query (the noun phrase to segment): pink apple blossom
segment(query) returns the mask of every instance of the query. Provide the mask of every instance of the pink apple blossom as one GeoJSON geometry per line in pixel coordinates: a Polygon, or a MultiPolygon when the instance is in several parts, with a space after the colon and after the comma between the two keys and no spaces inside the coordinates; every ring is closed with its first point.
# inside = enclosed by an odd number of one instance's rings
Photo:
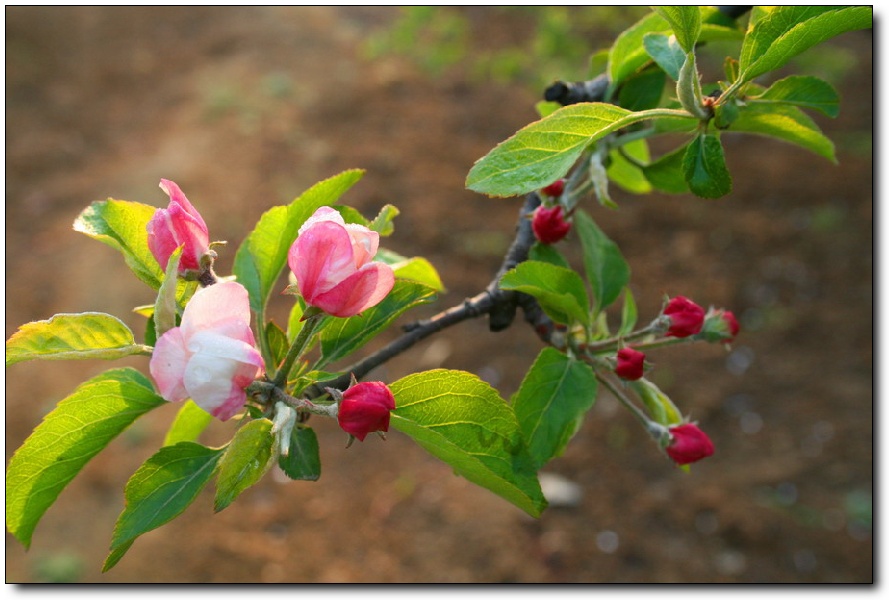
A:
{"type": "Polygon", "coordinates": [[[373,260],[379,245],[379,234],[361,225],[345,223],[341,215],[331,207],[321,207],[301,227],[297,238],[288,252],[288,263],[295,276],[299,292],[308,304],[336,317],[350,317],[376,305],[384,299],[394,285],[394,273],[388,265],[373,260]]]}
{"type": "Polygon", "coordinates": [[[210,414],[224,421],[230,418],[242,408],[246,401],[245,389],[260,373],[265,364],[255,344],[255,339],[250,327],[250,310],[247,290],[237,282],[230,281],[215,284],[198,290],[185,307],[180,326],[169,330],[157,340],[149,365],[151,374],[157,384],[161,396],[169,401],[182,401],[189,398],[210,414]]]}
{"type": "Polygon", "coordinates": [[[170,196],[170,203],[166,209],[158,209],[147,225],[149,249],[162,268],[166,268],[171,255],[179,246],[183,246],[183,250],[178,268],[180,273],[191,270],[200,270],[200,258],[209,250],[209,238],[208,229],[203,219],[176,183],[162,178],[159,187],[170,196]]]}

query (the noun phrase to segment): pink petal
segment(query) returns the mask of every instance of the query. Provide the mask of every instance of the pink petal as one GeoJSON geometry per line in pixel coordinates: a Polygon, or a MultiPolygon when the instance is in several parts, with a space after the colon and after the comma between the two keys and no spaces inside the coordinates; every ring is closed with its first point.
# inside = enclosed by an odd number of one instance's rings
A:
{"type": "Polygon", "coordinates": [[[345,226],[345,222],[339,212],[332,208],[327,206],[322,206],[317,209],[314,214],[305,221],[298,231],[298,235],[302,235],[307,230],[319,223],[324,222],[331,222],[336,223],[342,226],[345,226]]]}
{"type": "Polygon", "coordinates": [[[201,215],[189,201],[178,185],[175,182],[161,178],[159,186],[170,198],[171,202],[180,206],[199,223],[200,226],[206,233],[207,227],[201,215]]]}
{"type": "Polygon", "coordinates": [[[321,221],[301,233],[288,253],[288,264],[295,275],[300,292],[309,304],[315,305],[314,298],[326,292],[355,272],[351,238],[343,226],[333,222],[321,221]]]}
{"type": "Polygon", "coordinates": [[[329,291],[314,298],[311,304],[334,316],[341,317],[348,317],[353,316],[380,303],[391,290],[394,284],[394,273],[389,266],[379,262],[371,262],[329,291]]]}
{"type": "Polygon", "coordinates": [[[177,327],[166,332],[157,341],[149,365],[150,373],[157,384],[160,395],[168,401],[181,401],[186,399],[189,395],[184,385],[184,375],[189,356],[185,344],[181,329],[177,327]]]}
{"type": "Polygon", "coordinates": [[[359,269],[373,259],[377,252],[379,245],[379,234],[363,226],[355,224],[347,224],[345,227],[349,234],[352,242],[355,268],[359,269]]]}
{"type": "MultiPolygon", "coordinates": [[[[183,313],[182,324],[183,334],[187,341],[195,333],[206,330],[242,331],[245,326],[249,328],[250,318],[249,298],[247,290],[240,283],[229,281],[215,284],[198,290],[187,304],[183,313]]],[[[239,336],[242,341],[250,341],[239,336]]]]}

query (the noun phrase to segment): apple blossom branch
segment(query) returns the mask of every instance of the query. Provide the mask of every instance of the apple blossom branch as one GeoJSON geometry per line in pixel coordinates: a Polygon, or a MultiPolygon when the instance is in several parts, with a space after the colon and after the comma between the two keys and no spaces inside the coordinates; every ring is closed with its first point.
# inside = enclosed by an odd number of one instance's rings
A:
{"type": "Polygon", "coordinates": [[[517,307],[522,307],[525,319],[544,343],[549,344],[555,326],[533,297],[523,293],[499,288],[499,283],[502,275],[528,259],[529,252],[536,239],[531,228],[530,216],[540,203],[540,197],[533,191],[525,197],[525,201],[520,210],[515,236],[498,271],[484,291],[427,319],[421,320],[405,325],[401,336],[376,352],[344,369],[344,374],[336,378],[317,383],[305,391],[308,396],[314,398],[326,393],[324,388],[345,389],[354,377],[360,379],[376,368],[433,334],[469,319],[488,315],[490,329],[495,332],[505,330],[513,323],[517,307]]]}

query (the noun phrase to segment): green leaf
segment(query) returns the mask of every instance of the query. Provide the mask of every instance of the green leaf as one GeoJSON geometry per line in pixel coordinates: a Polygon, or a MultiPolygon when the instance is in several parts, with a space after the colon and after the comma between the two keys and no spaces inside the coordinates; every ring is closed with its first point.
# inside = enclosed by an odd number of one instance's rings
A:
{"type": "Polygon", "coordinates": [[[651,418],[657,422],[668,427],[682,422],[682,416],[678,408],[672,402],[669,397],[660,390],[657,385],[644,378],[639,380],[629,382],[630,387],[635,390],[645,406],[651,418]]]}
{"type": "Polygon", "coordinates": [[[790,76],[773,83],[766,91],[755,97],[747,99],[748,101],[758,103],[764,102],[789,104],[812,109],[818,110],[830,117],[835,118],[839,112],[839,94],[830,84],[816,77],[810,76],[790,76]]]}
{"type": "Polygon", "coordinates": [[[178,247],[171,255],[166,268],[163,281],[160,286],[153,313],[155,339],[159,338],[166,332],[176,326],[178,269],[179,262],[182,252],[182,247],[178,247]]]}
{"type": "Polygon", "coordinates": [[[258,482],[272,464],[273,448],[275,438],[271,433],[272,421],[268,419],[257,419],[250,422],[240,428],[230,442],[219,462],[216,484],[217,490],[214,503],[214,511],[219,512],[228,506],[245,490],[258,482]]]}
{"type": "Polygon", "coordinates": [[[701,133],[687,146],[682,165],[685,180],[692,192],[701,198],[719,198],[731,192],[731,177],[726,166],[724,154],[720,140],[716,135],[701,133]]]}
{"type": "Polygon", "coordinates": [[[631,112],[613,105],[601,103],[581,103],[562,108],[542,119],[530,124],[496,147],[484,157],[477,161],[468,174],[466,184],[469,189],[494,196],[508,196],[524,194],[540,188],[563,176],[590,143],[635,121],[631,112]]]}
{"type": "Polygon", "coordinates": [[[548,316],[558,323],[569,324],[575,321],[586,325],[590,323],[589,306],[589,299],[581,277],[573,270],[543,262],[527,260],[521,263],[503,275],[499,284],[502,289],[519,291],[535,297],[548,316]]]}
{"type": "Polygon", "coordinates": [[[381,248],[373,259],[389,265],[393,270],[396,278],[423,284],[433,289],[437,292],[444,292],[445,290],[439,274],[435,268],[427,259],[420,257],[408,258],[388,249],[381,248]]]}
{"type": "Polygon", "coordinates": [[[597,391],[597,381],[591,366],[569,357],[554,348],[549,347],[543,349],[529,370],[512,402],[513,409],[537,470],[554,457],[561,455],[570,440],[578,430],[586,413],[594,404],[597,391]]]}
{"type": "Polygon", "coordinates": [[[675,37],[659,33],[649,33],[643,38],[643,42],[645,49],[648,54],[674,81],[678,81],[680,70],[685,62],[686,58],[686,53],[679,44],[675,37]]]}
{"type": "Polygon", "coordinates": [[[816,154],[836,163],[835,149],[832,141],[824,135],[816,123],[801,110],[794,106],[776,104],[770,105],[752,104],[741,110],[738,117],[732,124],[729,131],[757,134],[774,138],[800,146],[816,154]]]}
{"type": "Polygon", "coordinates": [[[612,87],[616,87],[625,79],[645,64],[650,59],[643,45],[643,41],[646,34],[654,32],[665,32],[670,30],[670,25],[666,20],[656,13],[651,13],[623,32],[617,37],[609,52],[607,71],[612,87]]]}
{"type": "Polygon", "coordinates": [[[659,191],[676,194],[688,193],[689,187],[685,180],[683,169],[683,160],[686,153],[688,143],[662,156],[643,168],[643,173],[652,186],[659,191]]]}
{"type": "Polygon", "coordinates": [[[164,439],[163,446],[171,446],[183,441],[192,442],[196,441],[212,420],[212,415],[200,407],[190,399],[183,402],[179,410],[164,439]]]}
{"type": "Polygon", "coordinates": [[[538,261],[551,264],[568,269],[571,268],[570,264],[563,254],[551,244],[544,244],[536,241],[530,248],[528,258],[533,261],[538,261]]]}
{"type": "Polygon", "coordinates": [[[263,214],[257,225],[240,246],[235,256],[233,271],[239,282],[248,289],[251,309],[258,315],[263,315],[268,297],[286,264],[288,251],[296,238],[300,227],[318,208],[334,203],[363,176],[364,170],[348,170],[314,185],[288,205],[274,207],[263,214]]]}
{"type": "Polygon", "coordinates": [[[686,53],[692,52],[701,32],[701,11],[699,6],[659,6],[654,8],[655,12],[665,19],[673,30],[676,40],[686,53]]]}
{"type": "Polygon", "coordinates": [[[333,362],[351,354],[368,342],[382,331],[403,312],[415,306],[430,302],[434,297],[436,291],[424,285],[404,280],[396,280],[392,290],[380,303],[358,315],[348,318],[332,319],[320,333],[322,358],[319,362],[319,367],[333,362]]]}
{"type": "Polygon", "coordinates": [[[198,494],[210,480],[223,449],[213,449],[191,442],[181,442],[175,445],[163,447],[137,470],[127,483],[125,490],[125,507],[117,521],[112,539],[110,552],[103,566],[104,573],[117,564],[138,537],[167,523],[182,513],[196,498],[198,494]]]}
{"type": "Polygon", "coordinates": [[[539,516],[546,505],[531,458],[525,445],[514,413],[494,389],[474,375],[462,371],[435,370],[411,375],[392,383],[390,388],[396,398],[396,408],[391,417],[391,426],[410,437],[430,453],[454,468],[456,473],[502,497],[532,516],[539,516]]]}
{"type": "Polygon", "coordinates": [[[618,337],[622,337],[627,335],[632,332],[636,324],[638,315],[636,303],[633,295],[628,285],[624,290],[624,299],[621,316],[621,325],[618,332],[618,337]]]}
{"type": "Polygon", "coordinates": [[[820,6],[780,6],[757,20],[749,30],[744,40],[739,60],[741,81],[749,81],[762,74],[780,68],[795,56],[816,45],[845,32],[873,27],[873,8],[869,6],[839,8],[820,6]]]}
{"type": "Polygon", "coordinates": [[[381,237],[386,237],[392,234],[394,231],[393,219],[401,213],[395,206],[387,204],[383,207],[375,218],[369,225],[370,229],[379,233],[381,237]]]}
{"type": "Polygon", "coordinates": [[[166,402],[154,392],[150,381],[135,369],[126,368],[107,371],[82,384],[47,415],[15,453],[9,463],[6,474],[6,523],[9,530],[26,548],[30,546],[33,531],[43,514],[55,501],[62,490],[88,462],[140,416],[166,402]]]}
{"type": "Polygon", "coordinates": [[[583,250],[583,259],[586,275],[592,289],[596,312],[600,312],[613,303],[629,280],[630,270],[617,245],[602,231],[585,211],[577,210],[574,217],[575,229],[580,239],[583,250]]]}
{"type": "Polygon", "coordinates": [[[79,215],[73,225],[74,230],[85,234],[121,252],[127,264],[138,278],[156,290],[160,287],[163,272],[148,247],[147,225],[157,209],[152,206],[134,202],[109,199],[107,200],[94,202],[79,215]]]}
{"type": "Polygon", "coordinates": [[[290,344],[286,333],[276,324],[272,321],[266,322],[265,333],[269,347],[269,351],[274,365],[279,365],[286,355],[290,344]]]}
{"type": "Polygon", "coordinates": [[[643,139],[633,141],[624,145],[619,149],[612,150],[610,154],[610,164],[607,168],[608,178],[624,190],[636,194],[644,194],[652,191],[652,186],[643,175],[642,171],[637,163],[645,164],[650,160],[650,156],[647,141],[643,139]],[[633,162],[626,158],[625,154],[631,158],[633,162]]]}
{"type": "Polygon", "coordinates": [[[278,459],[278,465],[291,480],[317,481],[321,474],[321,466],[318,439],[313,429],[306,427],[297,427],[292,430],[288,456],[281,455],[278,459]]]}
{"type": "Polygon", "coordinates": [[[93,312],[75,314],[67,313],[57,314],[47,320],[31,322],[22,325],[6,342],[6,366],[29,360],[114,359],[137,354],[150,354],[152,349],[136,343],[132,332],[121,320],[109,314],[93,312]]]}
{"type": "Polygon", "coordinates": [[[664,71],[656,67],[652,67],[643,70],[626,79],[618,92],[618,101],[621,107],[633,111],[640,111],[654,108],[658,106],[663,95],[666,78],[664,71]]]}

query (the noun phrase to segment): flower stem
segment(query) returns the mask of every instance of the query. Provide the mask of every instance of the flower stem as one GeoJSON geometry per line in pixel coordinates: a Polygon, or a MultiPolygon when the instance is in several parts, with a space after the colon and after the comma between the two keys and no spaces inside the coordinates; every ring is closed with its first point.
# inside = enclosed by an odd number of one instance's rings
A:
{"type": "Polygon", "coordinates": [[[273,380],[274,385],[279,388],[283,388],[286,383],[288,375],[294,363],[304,352],[312,336],[315,332],[322,321],[325,315],[321,314],[315,314],[307,318],[295,341],[291,346],[276,373],[273,380]]]}
{"type": "Polygon", "coordinates": [[[646,430],[650,430],[650,421],[643,412],[628,399],[625,394],[618,389],[610,380],[596,370],[596,379],[602,384],[614,395],[616,399],[628,409],[642,423],[646,430]]]}

